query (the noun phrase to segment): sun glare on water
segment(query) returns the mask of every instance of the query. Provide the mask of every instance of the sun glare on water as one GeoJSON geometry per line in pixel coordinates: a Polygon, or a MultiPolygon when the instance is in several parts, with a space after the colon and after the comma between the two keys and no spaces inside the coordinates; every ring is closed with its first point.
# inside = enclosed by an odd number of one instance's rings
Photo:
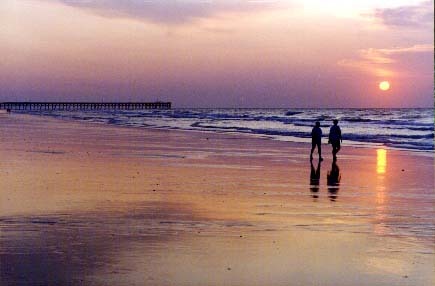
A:
{"type": "Polygon", "coordinates": [[[379,83],[379,86],[380,90],[385,91],[389,90],[390,88],[390,83],[387,81],[383,81],[379,83]]]}

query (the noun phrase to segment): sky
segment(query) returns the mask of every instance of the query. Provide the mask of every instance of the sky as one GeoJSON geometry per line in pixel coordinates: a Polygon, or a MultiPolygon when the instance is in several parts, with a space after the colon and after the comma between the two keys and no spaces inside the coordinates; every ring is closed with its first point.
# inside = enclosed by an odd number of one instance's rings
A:
{"type": "Polygon", "coordinates": [[[434,27],[433,0],[353,0],[261,0],[251,1],[233,0],[159,0],[1,0],[0,5],[0,101],[171,101],[174,107],[284,108],[299,107],[434,107],[434,27]],[[378,88],[381,81],[390,82],[390,89],[384,92],[378,88]]]}

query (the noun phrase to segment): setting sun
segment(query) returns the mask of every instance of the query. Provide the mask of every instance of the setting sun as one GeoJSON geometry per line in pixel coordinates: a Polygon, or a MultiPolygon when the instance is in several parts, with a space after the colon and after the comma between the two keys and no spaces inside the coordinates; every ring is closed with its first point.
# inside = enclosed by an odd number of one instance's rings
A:
{"type": "Polygon", "coordinates": [[[382,81],[381,83],[380,81],[379,87],[382,91],[386,91],[390,89],[390,83],[387,81],[382,81]]]}

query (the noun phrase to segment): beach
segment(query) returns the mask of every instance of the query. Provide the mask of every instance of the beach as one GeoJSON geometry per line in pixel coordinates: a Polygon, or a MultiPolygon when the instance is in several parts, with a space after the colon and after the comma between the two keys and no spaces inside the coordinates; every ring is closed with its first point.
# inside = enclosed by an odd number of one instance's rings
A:
{"type": "Polygon", "coordinates": [[[435,282],[434,215],[434,152],[415,152],[381,148],[359,148],[347,146],[345,140],[337,162],[333,165],[330,145],[323,144],[324,161],[319,165],[316,155],[312,166],[309,160],[310,144],[286,142],[240,134],[123,127],[19,114],[0,114],[0,247],[0,285],[431,285],[435,282]]]}

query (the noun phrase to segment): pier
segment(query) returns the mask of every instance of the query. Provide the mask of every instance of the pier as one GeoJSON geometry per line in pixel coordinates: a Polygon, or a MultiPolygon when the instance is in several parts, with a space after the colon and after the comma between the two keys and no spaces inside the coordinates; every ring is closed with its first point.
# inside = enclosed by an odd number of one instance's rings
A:
{"type": "Polygon", "coordinates": [[[0,109],[15,110],[25,110],[46,111],[53,110],[55,111],[60,110],[71,111],[94,110],[132,110],[155,109],[171,109],[171,102],[104,102],[106,103],[98,102],[4,102],[0,104],[0,109]]]}

